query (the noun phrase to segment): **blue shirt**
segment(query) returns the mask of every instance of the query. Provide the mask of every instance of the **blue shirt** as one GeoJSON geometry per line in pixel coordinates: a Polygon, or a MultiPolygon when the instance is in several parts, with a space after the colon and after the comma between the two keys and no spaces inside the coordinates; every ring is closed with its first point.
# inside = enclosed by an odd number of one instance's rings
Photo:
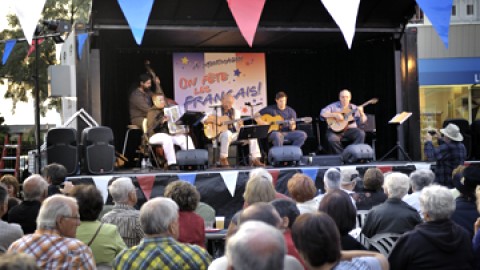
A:
{"type": "MultiPolygon", "coordinates": [[[[295,110],[288,106],[283,110],[280,110],[277,105],[270,105],[260,110],[259,113],[262,115],[268,114],[272,116],[281,116],[284,120],[288,121],[289,120],[296,120],[297,116],[295,110]]],[[[279,131],[290,131],[289,123],[287,121],[286,123],[282,125],[282,129],[279,131]]]]}
{"type": "MultiPolygon", "coordinates": [[[[327,112],[332,113],[343,113],[344,111],[343,106],[342,106],[340,101],[336,101],[328,105],[320,111],[320,119],[324,119],[321,115],[327,112]]],[[[353,113],[352,115],[355,121],[354,121],[347,126],[350,128],[357,128],[361,120],[361,116],[358,110],[356,105],[349,103],[349,107],[351,111],[352,109],[353,113]]]]}

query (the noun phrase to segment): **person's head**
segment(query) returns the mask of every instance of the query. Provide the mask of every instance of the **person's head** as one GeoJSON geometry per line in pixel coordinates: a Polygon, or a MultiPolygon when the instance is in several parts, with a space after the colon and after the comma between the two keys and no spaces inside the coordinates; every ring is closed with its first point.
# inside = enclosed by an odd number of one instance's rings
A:
{"type": "Polygon", "coordinates": [[[352,191],[355,188],[357,181],[361,180],[360,176],[358,171],[354,169],[346,169],[341,171],[341,188],[352,191]]]}
{"type": "Polygon", "coordinates": [[[382,171],[380,169],[376,168],[370,168],[365,171],[363,179],[363,184],[365,189],[372,190],[381,190],[384,183],[384,175],[382,171]]]}
{"type": "Polygon", "coordinates": [[[431,170],[427,169],[420,169],[415,171],[410,174],[410,180],[413,192],[414,191],[421,191],[423,188],[432,184],[435,178],[435,174],[431,170]]]}
{"type": "Polygon", "coordinates": [[[93,221],[97,220],[99,215],[102,211],[104,202],[103,201],[103,197],[100,191],[96,186],[92,185],[78,185],[73,188],[71,195],[76,198],[79,208],[79,212],[81,221],[93,221]]]}
{"type": "Polygon", "coordinates": [[[453,174],[452,182],[455,188],[460,192],[462,197],[467,198],[470,200],[475,200],[475,193],[476,187],[480,185],[480,164],[471,164],[463,169],[458,167],[458,172],[453,174]]]}
{"type": "Polygon", "coordinates": [[[327,214],[322,212],[316,213],[306,213],[299,216],[294,224],[292,228],[292,238],[297,249],[308,266],[317,267],[330,263],[334,263],[340,260],[341,254],[340,234],[333,219],[327,214]]]}
{"type": "Polygon", "coordinates": [[[165,100],[165,96],[162,94],[153,94],[152,96],[152,100],[155,107],[159,109],[163,109],[164,108],[166,103],[165,100]]]}
{"type": "Polygon", "coordinates": [[[345,89],[339,92],[339,99],[341,103],[342,106],[344,107],[349,105],[351,100],[351,92],[349,90],[345,89]]]}
{"type": "Polygon", "coordinates": [[[239,224],[243,224],[244,222],[253,220],[257,221],[261,221],[278,228],[282,225],[282,221],[280,216],[276,210],[272,205],[263,202],[259,202],[249,206],[242,211],[239,218],[239,224]]]}
{"type": "Polygon", "coordinates": [[[185,181],[179,180],[172,182],[167,185],[164,192],[164,196],[170,198],[177,203],[180,211],[194,211],[197,207],[200,200],[200,194],[193,185],[185,181]]]}
{"type": "Polygon", "coordinates": [[[246,204],[249,205],[253,204],[257,202],[269,202],[275,199],[276,192],[271,181],[265,177],[261,176],[256,176],[249,179],[246,184],[245,191],[243,196],[246,204]]]}
{"type": "Polygon", "coordinates": [[[270,204],[275,208],[282,220],[282,228],[280,229],[291,229],[291,228],[297,217],[298,217],[300,213],[298,208],[297,207],[295,202],[289,199],[276,199],[270,202],[270,204]]]}
{"type": "Polygon", "coordinates": [[[425,221],[434,221],[448,219],[450,218],[455,209],[455,201],[452,194],[450,190],[445,187],[437,185],[430,185],[421,190],[421,194],[419,199],[420,203],[420,208],[424,216],[425,221]]]}
{"type": "Polygon", "coordinates": [[[43,201],[36,220],[38,229],[55,229],[59,231],[60,235],[67,237],[74,238],[76,237],[76,230],[80,223],[80,217],[77,203],[75,198],[57,194],[47,198],[43,201]]]}
{"type": "Polygon", "coordinates": [[[222,106],[224,110],[228,110],[232,108],[235,102],[235,100],[234,96],[230,93],[227,93],[223,95],[221,100],[222,106]]]}
{"type": "Polygon", "coordinates": [[[285,92],[281,91],[277,93],[276,94],[275,99],[277,106],[280,110],[282,110],[286,108],[287,100],[287,96],[285,92]]]}
{"type": "Polygon", "coordinates": [[[386,174],[384,185],[384,191],[388,196],[388,198],[394,198],[401,199],[408,193],[409,185],[409,177],[405,174],[397,172],[394,172],[387,175],[386,174]]]}
{"type": "Polygon", "coordinates": [[[252,169],[249,173],[249,178],[253,178],[257,176],[261,176],[266,178],[270,180],[269,181],[273,183],[273,179],[271,174],[264,168],[254,168],[256,169],[252,169]]]}
{"type": "Polygon", "coordinates": [[[168,198],[160,197],[152,199],[143,204],[140,210],[140,215],[139,217],[141,226],[145,234],[150,236],[155,235],[168,235],[177,238],[178,236],[178,206],[172,199],[168,198]]]}
{"type": "Polygon", "coordinates": [[[34,175],[29,176],[23,183],[24,201],[40,201],[44,200],[47,196],[48,188],[48,184],[41,175],[36,174],[32,174],[34,175]]]}
{"type": "Polygon", "coordinates": [[[19,183],[17,179],[17,178],[12,175],[8,174],[4,175],[0,178],[0,183],[3,183],[7,188],[9,197],[18,197],[19,187],[19,183]]]}
{"type": "Polygon", "coordinates": [[[226,247],[226,255],[228,262],[228,269],[243,270],[249,270],[254,269],[258,270],[283,269],[284,265],[284,258],[286,254],[286,247],[282,233],[277,229],[270,225],[257,221],[249,221],[242,224],[239,229],[228,241],[226,247]]]}
{"type": "Polygon", "coordinates": [[[151,76],[147,74],[141,74],[139,77],[139,86],[143,91],[150,89],[151,85],[151,76]]]}
{"type": "Polygon", "coordinates": [[[130,177],[121,177],[114,180],[111,184],[108,189],[112,197],[113,201],[117,204],[127,204],[132,206],[136,204],[137,201],[136,190],[130,177]]]}
{"type": "Polygon", "coordinates": [[[325,172],[324,177],[324,181],[325,191],[328,192],[331,190],[335,189],[339,189],[340,187],[341,178],[341,174],[339,170],[335,168],[330,168],[325,172]]]}
{"type": "Polygon", "coordinates": [[[54,185],[58,185],[62,184],[65,180],[68,174],[66,169],[63,165],[56,163],[52,163],[44,167],[43,172],[43,176],[48,183],[54,185]]]}
{"type": "Polygon", "coordinates": [[[356,209],[352,202],[350,196],[344,191],[337,189],[325,194],[320,203],[318,210],[326,213],[334,220],[341,235],[345,235],[355,228],[356,224],[356,209]]]}
{"type": "Polygon", "coordinates": [[[0,256],[0,270],[38,270],[42,269],[37,265],[36,258],[31,255],[24,253],[5,253],[0,256]]]}
{"type": "Polygon", "coordinates": [[[0,183],[0,217],[4,215],[8,210],[8,200],[9,196],[7,188],[5,185],[0,183]]]}
{"type": "Polygon", "coordinates": [[[445,141],[454,141],[459,142],[463,141],[463,137],[460,130],[458,126],[452,123],[449,123],[445,128],[441,129],[440,130],[440,131],[444,136],[445,141]]]}
{"type": "Polygon", "coordinates": [[[304,174],[300,173],[295,173],[288,181],[287,186],[290,197],[297,202],[301,202],[300,203],[308,201],[314,198],[316,194],[317,190],[315,185],[312,179],[308,176],[304,174]]]}

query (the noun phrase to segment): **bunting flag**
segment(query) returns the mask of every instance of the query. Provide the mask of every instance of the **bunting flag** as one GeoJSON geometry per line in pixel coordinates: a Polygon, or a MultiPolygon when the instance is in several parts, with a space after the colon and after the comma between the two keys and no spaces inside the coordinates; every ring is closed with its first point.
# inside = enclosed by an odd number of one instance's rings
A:
{"type": "Polygon", "coordinates": [[[355,32],[357,16],[360,2],[360,0],[346,0],[342,1],[334,0],[321,0],[321,1],[340,29],[343,35],[349,49],[351,49],[352,44],[355,32]]]}
{"type": "Polygon", "coordinates": [[[179,179],[183,181],[189,182],[190,184],[195,185],[196,179],[196,173],[181,173],[183,174],[178,174],[179,179]]]}
{"type": "Polygon", "coordinates": [[[149,17],[153,6],[154,0],[117,0],[125,17],[130,27],[135,40],[137,45],[141,45],[146,28],[149,17]]]}
{"type": "Polygon", "coordinates": [[[40,45],[44,42],[44,38],[41,38],[33,40],[32,44],[31,44],[28,52],[26,57],[28,58],[31,54],[32,53],[35,51],[36,47],[37,46],[35,46],[38,41],[38,45],[40,45]]]}
{"type": "Polygon", "coordinates": [[[318,169],[316,168],[302,168],[301,170],[303,174],[307,175],[308,176],[312,179],[314,183],[316,182],[316,178],[318,173],[318,169]]]}
{"type": "Polygon", "coordinates": [[[42,11],[47,0],[14,0],[15,6],[16,15],[19,21],[23,31],[26,39],[31,46],[32,40],[34,35],[37,24],[41,16],[42,11]]]}
{"type": "Polygon", "coordinates": [[[153,188],[155,181],[155,176],[153,175],[138,175],[140,176],[136,176],[136,178],[140,187],[140,188],[145,196],[145,197],[148,201],[150,199],[153,188]]]}
{"type": "Polygon", "coordinates": [[[110,179],[111,181],[112,176],[99,176],[97,177],[93,177],[93,181],[98,190],[100,190],[101,193],[105,203],[107,202],[108,194],[108,183],[110,179]]]}
{"type": "Polygon", "coordinates": [[[78,42],[77,51],[79,59],[82,59],[83,49],[85,42],[88,36],[88,33],[77,34],[77,44],[78,42]]]}
{"type": "Polygon", "coordinates": [[[278,179],[279,174],[279,170],[277,169],[273,169],[275,170],[269,170],[269,172],[272,176],[272,181],[274,186],[276,186],[278,179]]]}
{"type": "Polygon", "coordinates": [[[416,0],[417,3],[431,22],[433,27],[437,33],[444,44],[447,49],[448,47],[449,27],[450,23],[453,1],[454,0],[416,0]]]}
{"type": "Polygon", "coordinates": [[[236,171],[223,171],[225,172],[220,172],[221,176],[223,179],[226,186],[232,197],[234,197],[236,188],[238,173],[240,172],[236,171]]]}
{"type": "Polygon", "coordinates": [[[229,7],[241,33],[249,45],[252,48],[254,38],[260,19],[265,4],[265,0],[227,0],[229,7]]]}
{"type": "Polygon", "coordinates": [[[8,59],[10,54],[14,47],[17,41],[18,40],[14,39],[12,40],[8,40],[5,42],[5,46],[4,51],[2,58],[2,65],[5,65],[8,59]]]}

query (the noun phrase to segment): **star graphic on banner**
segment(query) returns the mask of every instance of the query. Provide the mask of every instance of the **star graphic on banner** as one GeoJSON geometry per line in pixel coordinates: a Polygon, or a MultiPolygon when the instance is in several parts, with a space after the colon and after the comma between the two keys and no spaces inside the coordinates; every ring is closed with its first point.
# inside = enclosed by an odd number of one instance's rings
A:
{"type": "Polygon", "coordinates": [[[245,113],[243,114],[248,113],[248,109],[245,107],[242,108],[242,113],[245,113]]]}
{"type": "Polygon", "coordinates": [[[234,76],[235,76],[239,77],[241,73],[241,72],[238,68],[234,70],[234,76]]]}
{"type": "Polygon", "coordinates": [[[189,63],[189,59],[187,57],[183,57],[181,60],[184,65],[187,65],[189,63]]]}

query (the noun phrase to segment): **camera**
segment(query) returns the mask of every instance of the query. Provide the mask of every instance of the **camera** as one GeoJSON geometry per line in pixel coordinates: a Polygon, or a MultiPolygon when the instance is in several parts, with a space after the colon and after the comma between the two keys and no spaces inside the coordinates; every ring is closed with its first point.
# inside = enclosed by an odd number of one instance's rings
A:
{"type": "Polygon", "coordinates": [[[428,130],[427,132],[431,135],[433,136],[437,134],[436,130],[428,130]]]}

